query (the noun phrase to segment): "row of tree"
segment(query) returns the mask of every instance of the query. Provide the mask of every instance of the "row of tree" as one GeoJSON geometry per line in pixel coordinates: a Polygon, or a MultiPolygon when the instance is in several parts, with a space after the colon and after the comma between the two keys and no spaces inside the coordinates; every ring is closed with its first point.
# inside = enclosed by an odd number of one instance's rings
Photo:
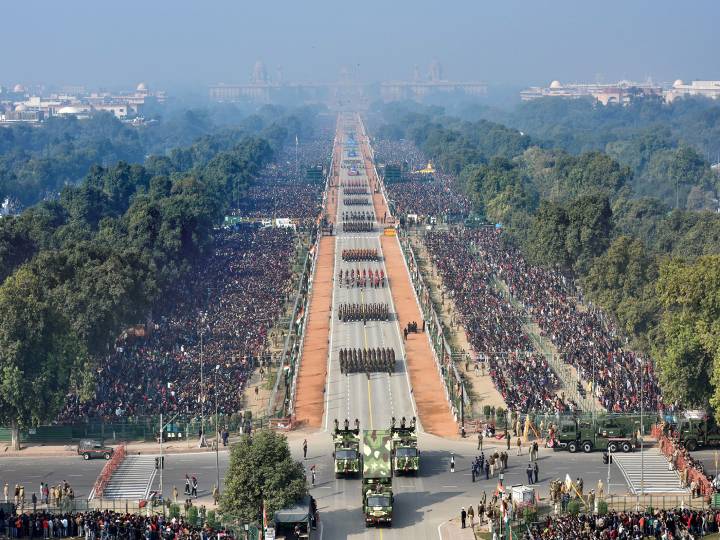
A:
{"type": "Polygon", "coordinates": [[[702,209],[716,208],[715,195],[718,189],[717,179],[710,170],[709,163],[720,162],[720,106],[717,101],[703,98],[681,99],[667,105],[658,99],[639,99],[626,106],[602,106],[590,98],[574,100],[552,99],[536,100],[522,103],[510,111],[481,106],[472,106],[463,110],[464,118],[494,120],[529,134],[546,148],[559,148],[574,154],[595,151],[603,151],[633,171],[632,186],[636,195],[656,197],[674,208],[702,209]]]}
{"type": "MultiPolygon", "coordinates": [[[[617,161],[612,155],[594,150],[575,155],[562,150],[549,150],[516,131],[484,121],[468,123],[414,111],[403,118],[395,107],[388,114],[389,126],[380,132],[385,136],[411,138],[443,168],[458,172],[458,189],[464,189],[474,203],[475,210],[490,222],[503,224],[509,240],[517,244],[532,263],[556,268],[579,280],[590,299],[613,314],[638,348],[652,355],[659,367],[662,387],[667,401],[678,401],[687,406],[712,405],[720,416],[720,215],[714,212],[672,208],[663,198],[638,196],[635,168],[617,161]],[[433,144],[440,136],[447,144],[433,144]],[[466,130],[477,130],[469,136],[466,130]]],[[[685,147],[674,151],[682,157],[672,163],[685,183],[699,186],[707,182],[707,163],[697,164],[697,154],[685,147]]],[[[640,193],[655,192],[653,183],[640,193]]]]}
{"type": "Polygon", "coordinates": [[[220,105],[206,109],[187,109],[171,112],[165,118],[157,114],[144,125],[134,126],[122,122],[109,113],[100,113],[86,119],[52,117],[39,127],[17,124],[0,129],[0,203],[7,197],[26,207],[44,199],[55,199],[64,186],[78,184],[93,166],[109,166],[119,161],[130,163],[143,163],[148,155],[170,155],[172,160],[186,169],[189,162],[196,163],[199,156],[188,157],[184,154],[189,151],[204,153],[207,160],[221,150],[227,150],[245,136],[256,135],[265,139],[276,150],[295,137],[310,138],[316,129],[315,120],[320,107],[302,107],[291,110],[275,106],[265,106],[257,111],[228,110],[232,105],[222,105],[223,118],[216,113],[220,105]],[[228,117],[237,120],[231,125],[226,124],[228,117]]]}

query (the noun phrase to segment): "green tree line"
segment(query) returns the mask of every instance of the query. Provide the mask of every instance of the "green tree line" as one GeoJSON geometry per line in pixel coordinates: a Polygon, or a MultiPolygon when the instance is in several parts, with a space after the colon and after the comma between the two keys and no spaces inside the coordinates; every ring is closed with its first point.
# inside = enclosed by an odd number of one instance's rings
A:
{"type": "Polygon", "coordinates": [[[131,163],[143,163],[148,155],[170,156],[174,163],[188,169],[188,163],[196,163],[202,153],[208,160],[219,151],[229,149],[247,135],[262,136],[276,151],[296,136],[305,139],[312,137],[317,128],[317,115],[321,108],[306,106],[289,110],[279,106],[264,106],[256,111],[244,111],[229,105],[217,106],[206,109],[187,109],[170,111],[163,116],[161,109],[145,125],[133,126],[122,122],[109,113],[100,113],[86,119],[52,117],[40,126],[14,124],[0,129],[0,202],[7,196],[25,207],[44,199],[55,199],[64,186],[78,184],[93,166],[111,166],[120,161],[131,163]],[[194,156],[186,156],[187,152],[195,152],[194,156]]]}

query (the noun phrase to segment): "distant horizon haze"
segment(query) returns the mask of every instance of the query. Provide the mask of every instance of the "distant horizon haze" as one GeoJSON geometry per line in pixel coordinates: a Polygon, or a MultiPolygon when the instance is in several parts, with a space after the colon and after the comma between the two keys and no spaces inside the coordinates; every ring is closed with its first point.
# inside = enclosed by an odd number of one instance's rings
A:
{"type": "Polygon", "coordinates": [[[85,0],[74,0],[43,15],[50,3],[30,0],[3,5],[0,50],[5,51],[0,69],[1,84],[84,85],[91,88],[129,88],[144,80],[154,88],[200,90],[214,83],[248,83],[256,60],[263,61],[271,79],[279,67],[286,82],[334,82],[344,66],[354,80],[365,83],[412,79],[415,64],[424,78],[433,59],[442,63],[444,79],[459,81],[480,81],[499,86],[547,85],[555,79],[565,82],[615,82],[622,79],[670,82],[676,79],[720,79],[715,23],[720,19],[720,1],[700,0],[681,7],[666,0],[607,1],[601,4],[562,0],[549,3],[526,0],[433,2],[427,0],[388,2],[370,0],[357,4],[320,0],[294,3],[219,0],[206,2],[187,0],[146,2],[127,0],[119,6],[85,0]],[[25,19],[33,24],[12,24],[25,19]]]}

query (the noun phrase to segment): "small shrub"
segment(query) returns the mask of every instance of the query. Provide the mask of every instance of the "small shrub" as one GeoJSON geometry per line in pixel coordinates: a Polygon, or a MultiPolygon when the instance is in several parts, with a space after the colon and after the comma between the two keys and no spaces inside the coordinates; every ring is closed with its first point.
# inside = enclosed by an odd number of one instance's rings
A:
{"type": "Polygon", "coordinates": [[[187,511],[187,519],[189,523],[193,525],[197,525],[198,523],[198,508],[195,506],[191,506],[187,511]]]}
{"type": "Polygon", "coordinates": [[[489,405],[484,405],[483,408],[483,413],[486,419],[491,417],[491,406],[489,405]]]}
{"type": "Polygon", "coordinates": [[[580,513],[581,507],[581,501],[578,499],[574,499],[569,502],[567,507],[568,513],[569,513],[574,516],[576,516],[580,513]]]}
{"type": "Polygon", "coordinates": [[[206,519],[207,524],[214,529],[218,526],[215,510],[210,509],[212,510],[208,510],[207,514],[206,519]]]}
{"type": "Polygon", "coordinates": [[[606,501],[602,500],[598,502],[598,514],[601,515],[606,515],[608,511],[608,505],[606,501]]]}
{"type": "Polygon", "coordinates": [[[523,513],[523,518],[525,525],[529,525],[532,523],[537,521],[537,510],[535,507],[529,506],[524,508],[523,513]]]}
{"type": "Polygon", "coordinates": [[[169,515],[171,519],[174,518],[179,518],[180,516],[180,509],[179,505],[175,504],[170,504],[169,509],[169,515]]]}

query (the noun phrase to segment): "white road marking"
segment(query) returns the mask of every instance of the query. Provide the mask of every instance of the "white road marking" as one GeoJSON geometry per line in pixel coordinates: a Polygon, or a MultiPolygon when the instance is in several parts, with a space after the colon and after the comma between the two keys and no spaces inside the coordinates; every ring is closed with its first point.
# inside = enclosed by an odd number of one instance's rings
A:
{"type": "Polygon", "coordinates": [[[442,540],[442,535],[441,531],[442,527],[446,525],[448,522],[449,521],[445,521],[441,523],[438,526],[437,530],[439,539],[442,540]]]}

